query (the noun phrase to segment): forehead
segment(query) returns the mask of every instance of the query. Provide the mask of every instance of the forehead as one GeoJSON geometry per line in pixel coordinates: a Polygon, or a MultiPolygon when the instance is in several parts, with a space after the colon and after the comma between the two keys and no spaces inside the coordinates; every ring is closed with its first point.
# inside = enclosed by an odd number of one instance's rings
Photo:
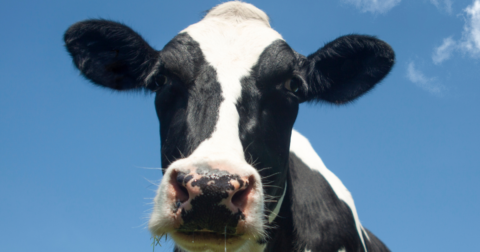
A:
{"type": "Polygon", "coordinates": [[[213,9],[199,22],[190,26],[181,32],[187,34],[198,44],[206,62],[217,71],[218,77],[220,83],[225,82],[239,81],[243,76],[247,76],[252,68],[257,62],[260,56],[265,49],[275,41],[283,39],[280,34],[271,28],[266,14],[252,5],[238,2],[232,2],[218,6],[213,9]]]}
{"type": "MultiPolygon", "coordinates": [[[[271,28],[266,14],[252,5],[239,2],[228,2],[213,8],[201,21],[186,28],[162,50],[164,66],[169,72],[180,73],[179,78],[192,85],[189,91],[195,95],[188,96],[187,111],[188,116],[186,121],[189,131],[188,137],[195,139],[197,144],[190,146],[193,151],[188,159],[201,159],[208,157],[222,158],[245,164],[243,146],[239,132],[239,126],[243,121],[237,109],[238,102],[242,100],[242,80],[260,72],[267,77],[269,70],[257,71],[255,65],[263,63],[264,56],[272,60],[277,60],[270,55],[293,55],[291,50],[286,44],[280,34],[271,28]],[[208,131],[207,135],[198,136],[196,128],[202,128],[201,132],[208,131]],[[204,95],[216,93],[215,98],[205,99],[204,95]],[[207,113],[198,110],[207,109],[212,110],[207,113]],[[219,88],[207,89],[213,85],[219,88]],[[196,119],[188,121],[190,117],[196,119]]],[[[287,57],[291,62],[294,57],[287,57]]],[[[270,66],[264,68],[275,68],[270,66]]]]}

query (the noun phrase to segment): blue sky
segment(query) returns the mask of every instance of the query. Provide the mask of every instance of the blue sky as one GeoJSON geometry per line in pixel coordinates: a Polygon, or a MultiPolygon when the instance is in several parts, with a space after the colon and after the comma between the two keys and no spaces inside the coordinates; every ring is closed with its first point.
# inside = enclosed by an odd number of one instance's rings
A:
{"type": "MultiPolygon", "coordinates": [[[[480,234],[480,167],[479,163],[480,141],[480,0],[383,0],[296,1],[274,0],[268,1],[250,1],[270,16],[272,25],[296,51],[307,55],[339,36],[352,33],[375,35],[391,44],[397,54],[397,62],[390,75],[371,92],[352,104],[339,107],[328,105],[302,105],[295,128],[308,138],[325,163],[344,183],[353,195],[361,222],[395,251],[474,251],[480,234]]],[[[135,29],[156,49],[161,49],[175,34],[201,18],[202,12],[220,3],[216,1],[134,1],[112,0],[45,1],[3,0],[0,9],[0,51],[0,251],[16,252],[21,251],[152,251],[150,236],[145,226],[151,207],[151,200],[161,175],[160,166],[158,123],[153,106],[153,96],[135,93],[116,93],[92,85],[82,78],[74,67],[63,45],[62,35],[71,24],[89,18],[104,18],[123,22],[135,29]]],[[[154,251],[172,251],[168,242],[154,251]]]]}

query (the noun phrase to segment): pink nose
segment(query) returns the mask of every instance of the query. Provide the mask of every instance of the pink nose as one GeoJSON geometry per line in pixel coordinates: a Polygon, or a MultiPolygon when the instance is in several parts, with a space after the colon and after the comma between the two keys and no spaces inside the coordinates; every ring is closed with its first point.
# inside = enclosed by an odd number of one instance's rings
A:
{"type": "Polygon", "coordinates": [[[254,184],[254,176],[244,177],[215,169],[214,172],[201,172],[198,171],[189,173],[177,172],[173,172],[170,181],[174,190],[176,201],[172,210],[184,221],[179,230],[187,232],[202,231],[210,231],[220,233],[224,233],[226,229],[228,234],[235,234],[239,221],[244,220],[248,204],[249,199],[254,192],[253,188],[254,184]]]}
{"type": "Polygon", "coordinates": [[[233,212],[243,211],[248,199],[249,194],[252,190],[254,178],[252,177],[241,177],[237,175],[225,174],[207,174],[200,175],[196,173],[187,174],[178,172],[173,174],[171,180],[177,192],[177,200],[183,203],[194,199],[199,196],[203,196],[204,200],[213,201],[223,201],[222,203],[233,212]]]}

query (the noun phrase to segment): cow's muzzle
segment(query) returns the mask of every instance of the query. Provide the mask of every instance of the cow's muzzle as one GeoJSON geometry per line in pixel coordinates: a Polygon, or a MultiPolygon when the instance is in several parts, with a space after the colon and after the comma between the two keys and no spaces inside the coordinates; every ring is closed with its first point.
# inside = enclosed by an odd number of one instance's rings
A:
{"type": "Polygon", "coordinates": [[[217,169],[204,165],[188,172],[178,171],[172,172],[169,180],[175,199],[171,207],[172,213],[176,216],[176,220],[179,225],[177,231],[186,233],[201,232],[208,232],[216,234],[232,236],[237,235],[242,235],[244,231],[242,227],[245,220],[246,209],[248,204],[248,200],[254,186],[255,180],[252,176],[248,177],[242,177],[224,170],[217,169]]]}
{"type": "Polygon", "coordinates": [[[261,178],[256,169],[245,163],[222,159],[218,160],[198,161],[193,158],[178,160],[171,165],[165,172],[155,198],[155,205],[149,223],[149,228],[153,235],[158,237],[166,234],[170,235],[178,246],[187,251],[222,251],[226,248],[230,251],[235,251],[249,244],[254,244],[265,237],[265,230],[266,220],[264,212],[264,197],[261,178]]]}

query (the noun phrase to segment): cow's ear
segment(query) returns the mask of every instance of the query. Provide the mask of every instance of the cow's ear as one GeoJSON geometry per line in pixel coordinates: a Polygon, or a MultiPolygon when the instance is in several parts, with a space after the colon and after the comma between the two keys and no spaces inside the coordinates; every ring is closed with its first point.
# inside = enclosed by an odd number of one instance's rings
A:
{"type": "Polygon", "coordinates": [[[370,90],[390,72],[395,60],[394,50],[386,43],[380,40],[370,36],[356,35],[349,35],[338,38],[327,44],[316,52],[308,56],[302,65],[304,77],[308,83],[308,89],[305,100],[310,101],[319,101],[321,100],[336,104],[342,104],[353,100],[370,90]]]}
{"type": "Polygon", "coordinates": [[[93,83],[116,90],[125,90],[144,87],[147,87],[159,64],[159,52],[155,51],[142,37],[130,28],[120,23],[104,20],[87,20],[73,25],[66,31],[64,38],[66,45],[68,51],[72,57],[75,65],[87,79],[91,80],[93,83]]]}

